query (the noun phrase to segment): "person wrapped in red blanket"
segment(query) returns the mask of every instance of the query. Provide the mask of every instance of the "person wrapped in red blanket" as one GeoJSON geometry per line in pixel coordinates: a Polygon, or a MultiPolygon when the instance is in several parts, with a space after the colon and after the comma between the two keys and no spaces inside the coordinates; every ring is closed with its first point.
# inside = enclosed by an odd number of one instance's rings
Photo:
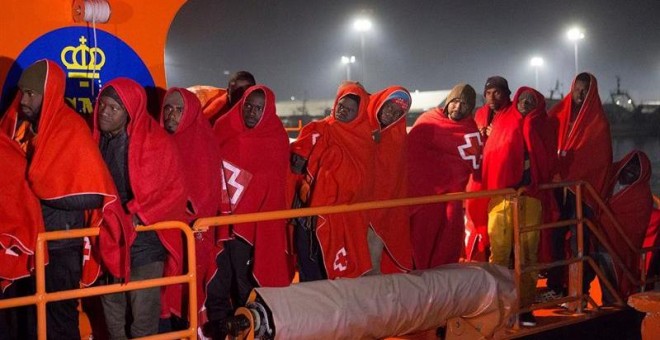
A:
{"type": "MultiPolygon", "coordinates": [[[[172,136],[180,162],[186,165],[181,169],[186,188],[187,195],[187,223],[191,224],[198,218],[214,216],[218,215],[220,211],[221,187],[221,174],[219,170],[222,162],[216,137],[208,120],[203,116],[199,100],[192,92],[182,88],[170,88],[164,97],[160,116],[160,125],[172,136]]],[[[198,325],[202,325],[206,320],[206,312],[204,306],[207,285],[216,271],[216,265],[214,260],[222,248],[216,244],[214,230],[195,233],[197,280],[198,325]]],[[[181,301],[170,301],[169,304],[180,305],[181,301]]],[[[187,290],[183,289],[183,295],[187,295],[187,290]]]]}
{"type": "MultiPolygon", "coordinates": [[[[102,87],[94,112],[94,137],[98,142],[99,147],[117,188],[123,208],[123,223],[119,226],[106,226],[102,228],[99,237],[101,257],[106,268],[113,277],[107,278],[113,282],[156,278],[164,276],[179,275],[182,271],[183,258],[182,237],[177,229],[160,230],[136,233],[134,227],[138,225],[149,225],[163,221],[186,221],[186,196],[183,173],[176,148],[171,138],[146,111],[147,98],[144,88],[133,80],[126,78],[116,78],[102,87]]],[[[169,286],[164,288],[157,287],[103,296],[102,299],[106,323],[111,337],[126,337],[126,302],[131,299],[130,308],[133,322],[130,326],[130,337],[151,335],[158,332],[159,316],[168,317],[172,314],[181,315],[180,306],[168,305],[168,301],[180,301],[180,297],[171,297],[181,291],[169,286]]]]}
{"type": "Polygon", "coordinates": [[[3,194],[0,206],[0,264],[0,287],[3,291],[15,280],[30,276],[34,268],[34,258],[37,234],[45,231],[39,201],[30,188],[25,175],[27,171],[27,159],[17,143],[13,142],[5,134],[0,134],[0,166],[3,170],[3,174],[0,178],[0,184],[3,194]]]}
{"type": "MultiPolygon", "coordinates": [[[[481,136],[471,115],[475,105],[476,95],[475,91],[470,85],[458,84],[450,92],[443,107],[437,107],[422,114],[417,120],[408,137],[408,191],[410,197],[441,194],[464,191],[470,176],[479,170],[481,163],[482,142],[481,136]]],[[[464,243],[464,214],[461,200],[442,203],[411,207],[411,236],[414,262],[416,269],[428,269],[444,264],[457,262],[463,253],[464,243]]]]}
{"type": "MultiPolygon", "coordinates": [[[[345,82],[339,87],[331,116],[323,120],[311,123],[302,130],[299,138],[291,147],[293,173],[298,175],[298,182],[295,186],[300,205],[309,207],[345,204],[368,201],[371,197],[375,145],[371,137],[371,128],[367,111],[369,103],[369,95],[359,83],[345,82]]],[[[364,212],[351,212],[315,216],[296,220],[295,231],[295,240],[301,280],[308,281],[326,278],[357,277],[367,273],[372,268],[367,239],[367,220],[364,212]]]]}
{"type": "MultiPolygon", "coordinates": [[[[642,151],[635,150],[629,153],[619,161],[613,164],[606,191],[608,195],[606,203],[623,230],[617,232],[615,224],[606,214],[599,215],[599,221],[607,239],[614,251],[636,280],[640,280],[640,257],[638,251],[642,248],[648,227],[653,206],[653,200],[650,187],[651,167],[648,156],[642,151]],[[624,238],[629,240],[633,248],[632,249],[624,238]]],[[[640,290],[635,286],[619,266],[615,265],[613,271],[616,275],[613,283],[618,283],[618,290],[624,300],[630,295],[640,290]]],[[[611,273],[611,269],[604,272],[611,273]]]]}
{"type": "MultiPolygon", "coordinates": [[[[564,99],[549,110],[550,124],[557,126],[558,181],[572,181],[583,180],[590,184],[598,195],[603,197],[609,170],[612,164],[612,142],[609,124],[600,100],[596,78],[591,74],[585,72],[577,75],[571,87],[571,91],[564,99]]],[[[564,260],[566,255],[565,245],[566,233],[571,229],[570,253],[577,254],[576,227],[572,226],[568,228],[555,228],[552,233],[552,260],[564,260]]],[[[576,218],[576,198],[573,187],[558,193],[561,220],[576,218]]],[[[565,290],[565,267],[556,267],[548,271],[547,287],[560,296],[565,290]]],[[[594,218],[598,213],[593,196],[584,194],[583,210],[585,218],[594,218]]],[[[595,273],[587,266],[584,271],[583,292],[588,293],[590,283],[595,277],[595,273]]],[[[585,256],[590,248],[590,239],[588,229],[584,230],[585,256]]],[[[593,257],[598,261],[600,250],[596,249],[593,257]]]]}
{"type": "MultiPolygon", "coordinates": [[[[66,78],[61,68],[53,61],[44,59],[34,63],[24,70],[18,83],[20,92],[0,123],[0,129],[21,147],[27,160],[28,166],[26,177],[32,191],[40,201],[46,231],[57,231],[89,227],[118,223],[120,210],[115,189],[88,127],[82,118],[66,104],[64,97],[66,78]]],[[[80,288],[80,284],[89,285],[95,281],[100,273],[96,256],[90,253],[92,245],[87,237],[83,240],[74,238],[48,242],[49,264],[46,269],[46,290],[50,292],[80,288]]],[[[47,304],[47,332],[55,337],[79,339],[77,303],[74,299],[47,304]]]]}
{"type": "MultiPolygon", "coordinates": [[[[487,227],[488,219],[488,198],[465,199],[466,231],[466,259],[469,261],[487,261],[489,256],[490,246],[487,227]]],[[[508,86],[508,82],[503,76],[491,76],[486,81],[483,94],[485,101],[484,105],[476,110],[474,115],[474,119],[481,134],[482,142],[486,145],[488,137],[492,132],[493,126],[502,113],[509,109],[512,103],[510,97],[511,92],[508,86]]],[[[467,185],[467,191],[477,191],[484,190],[480,176],[472,176],[467,185]]]]}
{"type": "MultiPolygon", "coordinates": [[[[526,187],[527,189],[519,200],[521,212],[521,227],[539,225],[543,220],[543,209],[551,210],[554,198],[549,191],[538,191],[538,185],[551,181],[555,165],[555,155],[552,131],[548,130],[545,100],[542,94],[530,87],[521,87],[514,96],[513,104],[509,109],[501,114],[493,125],[491,134],[485,146],[483,155],[482,182],[485,189],[491,190],[526,187]]],[[[491,254],[488,262],[510,267],[513,242],[513,212],[510,200],[503,196],[496,196],[491,199],[488,206],[488,230],[491,254]]],[[[523,266],[533,266],[537,263],[539,239],[539,231],[525,232],[520,236],[521,252],[521,262],[523,266]]],[[[521,275],[520,300],[521,306],[530,306],[535,300],[537,272],[529,272],[521,275]]],[[[524,326],[534,326],[536,322],[532,312],[521,314],[521,320],[524,326]]]]}
{"type": "MultiPolygon", "coordinates": [[[[368,111],[369,117],[372,128],[372,136],[376,145],[375,154],[373,200],[385,200],[399,198],[405,198],[407,194],[406,157],[406,142],[407,138],[406,123],[406,116],[412,102],[409,92],[401,86],[391,86],[370,96],[368,111]]],[[[368,232],[368,238],[373,268],[371,274],[406,272],[412,270],[412,247],[410,241],[409,207],[395,207],[367,211],[370,225],[368,232]]]]}
{"type": "MultiPolygon", "coordinates": [[[[275,96],[271,89],[263,85],[256,85],[247,89],[242,99],[225,115],[216,122],[213,128],[219,144],[219,152],[222,159],[221,174],[224,178],[221,211],[228,214],[243,214],[286,209],[285,191],[288,160],[288,136],[276,113],[275,96]]],[[[222,332],[222,321],[233,314],[234,309],[243,305],[254,287],[281,287],[290,285],[293,277],[293,265],[288,250],[285,220],[269,220],[216,227],[216,235],[223,248],[216,260],[218,271],[208,288],[206,305],[209,321],[204,327],[204,333],[218,337],[218,331],[222,332]],[[232,294],[232,285],[237,290],[237,294],[232,294]]]]}

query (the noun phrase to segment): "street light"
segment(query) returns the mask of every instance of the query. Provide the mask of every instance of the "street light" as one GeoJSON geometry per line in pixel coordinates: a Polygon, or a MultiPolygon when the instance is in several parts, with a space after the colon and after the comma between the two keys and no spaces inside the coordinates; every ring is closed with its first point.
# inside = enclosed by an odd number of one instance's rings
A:
{"type": "Polygon", "coordinates": [[[353,24],[353,28],[360,33],[361,50],[361,54],[362,60],[361,58],[362,68],[362,79],[363,83],[366,83],[366,69],[365,46],[365,40],[364,36],[367,31],[371,30],[372,26],[372,21],[368,18],[364,17],[360,17],[355,20],[353,24]]]}
{"type": "Polygon", "coordinates": [[[567,35],[568,39],[574,42],[575,65],[575,74],[577,75],[579,71],[578,64],[578,41],[584,39],[585,35],[581,28],[576,27],[572,27],[567,33],[567,35]]]}
{"type": "Polygon", "coordinates": [[[346,65],[346,80],[350,80],[351,79],[350,72],[350,64],[356,63],[355,62],[355,56],[349,56],[351,57],[346,56],[342,56],[341,59],[341,63],[345,65],[346,65]]]}
{"type": "Polygon", "coordinates": [[[532,57],[530,61],[531,66],[534,67],[535,73],[535,89],[539,91],[539,82],[538,73],[539,67],[543,66],[544,61],[541,57],[535,56],[537,57],[532,57]]]}

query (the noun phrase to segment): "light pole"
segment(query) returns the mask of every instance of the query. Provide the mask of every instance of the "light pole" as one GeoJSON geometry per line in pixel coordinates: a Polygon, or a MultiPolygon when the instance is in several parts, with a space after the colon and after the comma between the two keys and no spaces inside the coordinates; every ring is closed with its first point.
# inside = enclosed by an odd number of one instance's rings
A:
{"type": "Polygon", "coordinates": [[[535,88],[538,92],[539,88],[539,76],[538,78],[539,67],[543,66],[544,61],[541,57],[535,56],[537,57],[532,57],[530,61],[531,66],[534,67],[535,73],[535,88]]]}
{"type": "Polygon", "coordinates": [[[575,65],[575,74],[577,75],[579,71],[578,62],[578,41],[584,39],[585,35],[581,28],[576,27],[572,27],[567,33],[567,35],[568,39],[574,42],[575,65]]]}
{"type": "Polygon", "coordinates": [[[365,32],[369,31],[372,27],[372,23],[370,19],[365,17],[360,17],[354,21],[353,28],[360,33],[361,52],[362,72],[362,81],[366,83],[366,69],[365,46],[365,32]]]}
{"type": "Polygon", "coordinates": [[[351,80],[350,69],[350,64],[356,63],[355,62],[356,59],[354,55],[349,57],[347,56],[342,56],[341,59],[341,63],[345,65],[346,65],[346,80],[351,80]]]}

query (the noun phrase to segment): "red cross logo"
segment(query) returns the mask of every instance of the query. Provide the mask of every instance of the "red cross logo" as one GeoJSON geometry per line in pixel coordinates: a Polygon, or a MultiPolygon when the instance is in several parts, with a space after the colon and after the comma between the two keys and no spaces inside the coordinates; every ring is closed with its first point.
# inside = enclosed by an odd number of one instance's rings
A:
{"type": "Polygon", "coordinates": [[[348,263],[347,252],[346,250],[343,246],[336,254],[333,264],[334,269],[337,271],[345,271],[348,267],[348,263]]]}
{"type": "Polygon", "coordinates": [[[465,144],[458,146],[458,150],[460,155],[462,159],[472,162],[472,166],[475,170],[479,169],[482,157],[482,153],[481,152],[483,144],[481,140],[481,136],[479,132],[475,132],[473,133],[469,133],[464,135],[465,144]]]}

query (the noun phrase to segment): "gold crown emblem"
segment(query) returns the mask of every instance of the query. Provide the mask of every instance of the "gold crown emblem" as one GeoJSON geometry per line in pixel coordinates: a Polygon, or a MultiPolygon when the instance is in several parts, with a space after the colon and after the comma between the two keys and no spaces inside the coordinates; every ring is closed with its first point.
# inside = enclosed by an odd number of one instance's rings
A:
{"type": "Polygon", "coordinates": [[[105,54],[100,48],[94,47],[91,48],[86,45],[87,39],[82,35],[79,40],[80,44],[78,47],[70,46],[65,47],[61,52],[61,60],[68,71],[68,78],[78,78],[99,79],[99,75],[98,71],[105,65],[105,54]]]}

